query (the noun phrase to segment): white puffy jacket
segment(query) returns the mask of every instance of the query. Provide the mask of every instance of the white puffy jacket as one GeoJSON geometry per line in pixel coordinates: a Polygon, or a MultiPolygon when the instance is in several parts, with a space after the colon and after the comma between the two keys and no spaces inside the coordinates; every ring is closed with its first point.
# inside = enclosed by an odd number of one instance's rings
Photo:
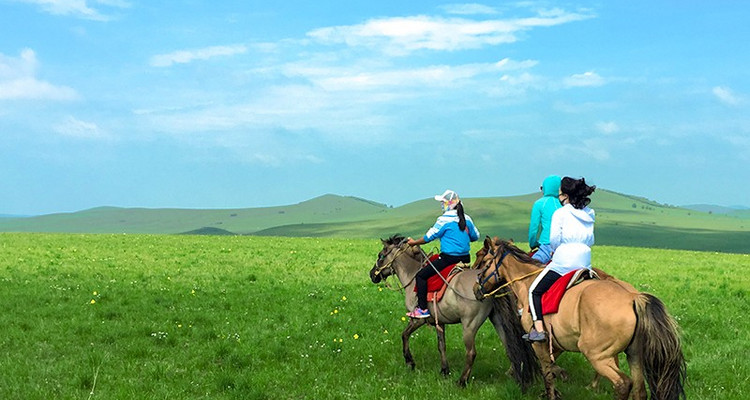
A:
{"type": "Polygon", "coordinates": [[[587,207],[577,209],[569,204],[555,211],[551,220],[550,245],[554,253],[549,268],[561,275],[579,268],[591,268],[591,247],[594,243],[594,230],[595,211],[587,207]]]}

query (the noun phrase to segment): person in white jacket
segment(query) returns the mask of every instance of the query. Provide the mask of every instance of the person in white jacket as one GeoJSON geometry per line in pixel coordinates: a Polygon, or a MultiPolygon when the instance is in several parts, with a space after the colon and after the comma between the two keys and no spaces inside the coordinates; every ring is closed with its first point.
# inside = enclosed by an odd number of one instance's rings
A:
{"type": "Polygon", "coordinates": [[[547,340],[542,317],[541,300],[542,296],[560,277],[573,270],[583,268],[591,269],[591,247],[594,243],[594,229],[595,211],[587,206],[591,201],[589,197],[594,191],[596,187],[587,185],[584,178],[578,179],[564,177],[561,182],[560,191],[558,197],[563,207],[555,211],[551,219],[550,238],[550,246],[553,252],[552,260],[537,277],[529,288],[529,304],[534,326],[531,332],[523,337],[530,341],[543,341],[547,340]]]}

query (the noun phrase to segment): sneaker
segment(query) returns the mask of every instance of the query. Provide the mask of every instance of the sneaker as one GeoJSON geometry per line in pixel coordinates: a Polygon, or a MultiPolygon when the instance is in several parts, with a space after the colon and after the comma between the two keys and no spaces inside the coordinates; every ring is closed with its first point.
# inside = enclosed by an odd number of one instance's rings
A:
{"type": "Polygon", "coordinates": [[[406,314],[408,316],[412,318],[419,318],[419,319],[423,318],[427,318],[431,316],[431,315],[428,309],[421,309],[420,307],[416,307],[413,311],[406,314]]]}
{"type": "Polygon", "coordinates": [[[522,336],[522,339],[532,342],[542,342],[547,340],[547,338],[545,332],[539,332],[534,328],[532,328],[531,332],[522,336]]]}

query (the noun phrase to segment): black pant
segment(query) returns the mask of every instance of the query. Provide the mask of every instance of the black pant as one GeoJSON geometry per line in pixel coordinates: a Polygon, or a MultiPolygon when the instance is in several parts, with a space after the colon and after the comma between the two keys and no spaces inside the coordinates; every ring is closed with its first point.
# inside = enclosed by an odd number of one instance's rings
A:
{"type": "Polygon", "coordinates": [[[531,312],[533,320],[542,320],[542,296],[557,280],[561,278],[561,275],[549,269],[544,269],[540,275],[532,284],[531,288],[531,312]]]}
{"type": "Polygon", "coordinates": [[[466,255],[458,256],[441,253],[438,259],[432,262],[432,266],[428,263],[418,272],[415,279],[417,288],[418,306],[423,309],[427,309],[427,280],[449,265],[455,264],[460,262],[469,263],[470,261],[470,255],[466,255]]]}

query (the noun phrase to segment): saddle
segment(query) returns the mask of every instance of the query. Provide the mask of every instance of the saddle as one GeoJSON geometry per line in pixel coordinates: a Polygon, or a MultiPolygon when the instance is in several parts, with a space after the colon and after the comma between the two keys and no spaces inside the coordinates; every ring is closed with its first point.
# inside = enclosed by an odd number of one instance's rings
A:
{"type": "Polygon", "coordinates": [[[558,279],[542,296],[542,315],[552,314],[558,312],[560,302],[566,290],[588,279],[599,279],[596,273],[592,270],[585,268],[581,268],[570,272],[558,279]]]}
{"type": "MultiPolygon", "coordinates": [[[[457,264],[451,264],[442,269],[439,273],[427,279],[427,302],[436,302],[441,300],[447,288],[446,282],[450,283],[450,281],[463,269],[457,264]]],[[[429,264],[439,258],[439,254],[435,254],[429,257],[429,262],[424,263],[423,268],[431,268],[433,267],[429,264]]],[[[413,291],[416,292],[416,284],[413,291]]]]}

